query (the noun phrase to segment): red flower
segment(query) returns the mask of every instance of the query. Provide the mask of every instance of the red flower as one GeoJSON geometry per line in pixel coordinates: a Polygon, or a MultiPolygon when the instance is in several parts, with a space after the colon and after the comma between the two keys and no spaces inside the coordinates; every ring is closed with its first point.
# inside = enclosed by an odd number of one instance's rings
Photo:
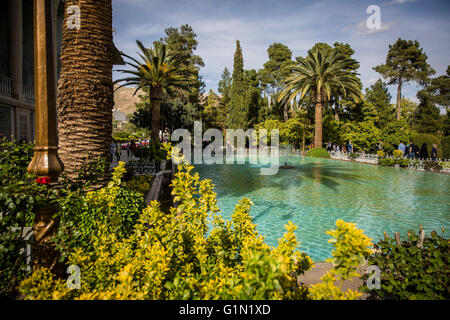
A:
{"type": "Polygon", "coordinates": [[[50,177],[41,177],[37,179],[36,178],[36,182],[40,184],[49,184],[50,182],[50,177]]]}

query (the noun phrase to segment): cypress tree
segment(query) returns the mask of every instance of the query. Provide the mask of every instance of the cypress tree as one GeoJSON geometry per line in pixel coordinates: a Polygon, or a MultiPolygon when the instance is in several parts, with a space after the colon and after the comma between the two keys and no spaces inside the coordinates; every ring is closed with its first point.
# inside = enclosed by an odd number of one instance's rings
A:
{"type": "Polygon", "coordinates": [[[229,128],[238,129],[236,128],[246,129],[248,124],[247,123],[248,114],[245,105],[245,85],[244,80],[243,57],[242,52],[239,40],[236,40],[236,51],[234,57],[234,62],[232,78],[231,93],[231,99],[230,112],[228,116],[228,124],[229,128]]]}

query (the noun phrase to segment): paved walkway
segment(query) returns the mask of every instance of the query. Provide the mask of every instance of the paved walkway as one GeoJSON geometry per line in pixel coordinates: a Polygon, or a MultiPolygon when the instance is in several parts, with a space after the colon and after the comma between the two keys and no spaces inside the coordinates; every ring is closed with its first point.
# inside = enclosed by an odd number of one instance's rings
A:
{"type": "MultiPolygon", "coordinates": [[[[334,266],[330,263],[321,262],[319,263],[315,263],[315,268],[306,272],[305,274],[298,277],[298,283],[303,284],[309,286],[313,284],[316,284],[321,282],[320,278],[328,271],[334,266]]],[[[344,281],[341,288],[343,292],[348,290],[346,289],[352,289],[350,290],[362,292],[359,289],[360,286],[363,285],[363,281],[359,277],[355,277],[344,281]]],[[[366,272],[367,265],[363,265],[358,269],[358,273],[362,275],[366,272]]],[[[363,296],[360,297],[359,300],[367,300],[368,294],[363,293],[363,296]]],[[[339,285],[336,282],[335,285],[339,285]]]]}

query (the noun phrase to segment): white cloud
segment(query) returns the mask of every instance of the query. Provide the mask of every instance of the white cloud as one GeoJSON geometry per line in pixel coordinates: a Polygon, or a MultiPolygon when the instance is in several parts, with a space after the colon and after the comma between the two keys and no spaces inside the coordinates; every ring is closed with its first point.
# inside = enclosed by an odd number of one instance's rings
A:
{"type": "Polygon", "coordinates": [[[419,0],[392,0],[391,4],[392,3],[397,4],[403,4],[409,2],[415,2],[419,0]]]}

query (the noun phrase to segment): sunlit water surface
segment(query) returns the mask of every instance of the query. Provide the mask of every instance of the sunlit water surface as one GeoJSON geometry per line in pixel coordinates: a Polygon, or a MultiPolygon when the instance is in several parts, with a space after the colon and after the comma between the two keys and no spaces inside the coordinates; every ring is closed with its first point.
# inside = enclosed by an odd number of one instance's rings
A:
{"type": "Polygon", "coordinates": [[[224,218],[229,219],[238,201],[244,197],[251,199],[254,203],[251,210],[251,215],[259,233],[265,236],[265,242],[274,246],[285,231],[285,226],[289,220],[300,228],[295,231],[300,243],[300,249],[306,252],[316,261],[323,261],[331,256],[332,245],[327,242],[330,237],[324,232],[334,228],[337,219],[356,223],[357,227],[363,229],[365,234],[377,242],[385,230],[390,236],[395,232],[405,233],[409,230],[418,231],[421,224],[426,231],[446,229],[445,233],[447,237],[450,224],[450,175],[391,168],[372,165],[289,155],[280,157],[280,164],[289,163],[295,169],[280,169],[276,175],[266,176],[260,174],[261,165],[244,164],[196,165],[196,169],[202,178],[212,179],[218,198],[218,205],[224,218]]]}

